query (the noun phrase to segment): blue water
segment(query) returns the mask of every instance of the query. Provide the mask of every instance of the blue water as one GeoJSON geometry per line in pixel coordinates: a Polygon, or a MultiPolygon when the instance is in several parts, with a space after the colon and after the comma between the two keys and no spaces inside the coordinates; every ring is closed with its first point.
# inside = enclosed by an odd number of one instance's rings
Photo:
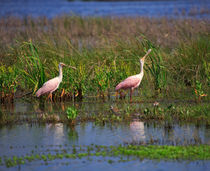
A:
{"type": "MultiPolygon", "coordinates": [[[[134,121],[119,123],[107,123],[103,125],[92,122],[78,122],[73,128],[66,124],[61,123],[53,124],[31,124],[27,123],[9,125],[0,127],[0,158],[9,157],[16,155],[20,157],[32,154],[53,154],[58,152],[62,153],[64,150],[71,154],[73,145],[77,148],[89,146],[92,144],[99,145],[115,145],[113,146],[132,144],[145,144],[168,145],[179,145],[210,144],[210,128],[206,124],[198,125],[191,123],[172,123],[171,128],[167,127],[164,122],[156,121],[147,122],[135,119],[134,121]]],[[[136,159],[124,162],[119,162],[119,157],[109,156],[104,157],[100,156],[93,156],[91,157],[85,157],[81,159],[71,159],[63,158],[45,162],[40,160],[29,162],[25,164],[9,168],[0,162],[0,171],[6,171],[4,170],[14,171],[18,170],[22,171],[35,170],[43,171],[50,170],[63,171],[67,170],[88,171],[105,171],[110,170],[114,171],[141,170],[167,171],[169,167],[171,171],[183,171],[187,170],[192,171],[206,171],[210,170],[210,160],[196,161],[182,161],[176,160],[172,161],[143,159],[143,160],[136,159]],[[111,164],[107,161],[113,160],[111,164]]],[[[2,111],[14,115],[18,115],[28,117],[32,115],[38,115],[43,112],[45,113],[61,115],[66,111],[67,107],[72,106],[72,102],[60,103],[49,103],[47,102],[41,106],[37,103],[22,101],[17,101],[10,105],[0,106],[2,111]]],[[[79,109],[79,115],[88,114],[97,114],[99,111],[107,113],[110,109],[110,103],[98,102],[90,102],[78,102],[74,103],[79,109]]],[[[144,103],[142,104],[136,104],[141,108],[145,108],[145,105],[152,105],[144,103]]]]}
{"type": "MultiPolygon", "coordinates": [[[[101,126],[90,122],[79,124],[72,128],[62,123],[41,125],[37,124],[33,125],[29,124],[7,126],[0,128],[0,156],[3,160],[4,156],[11,157],[14,155],[23,156],[32,154],[46,154],[50,153],[52,154],[62,152],[63,149],[70,153],[73,145],[79,148],[83,148],[88,145],[94,144],[103,145],[115,145],[124,144],[124,142],[130,142],[134,140],[139,141],[146,141],[151,138],[156,139],[160,139],[161,141],[155,144],[166,145],[173,141],[175,146],[178,141],[178,145],[187,143],[186,145],[193,143],[193,135],[198,134],[195,136],[199,137],[201,144],[208,144],[210,139],[209,134],[209,128],[202,126],[197,127],[192,124],[179,125],[175,124],[173,129],[169,131],[166,130],[163,125],[138,121],[134,121],[126,124],[108,124],[101,126]]],[[[181,170],[198,171],[196,170],[205,171],[210,170],[210,161],[178,161],[150,160],[146,159],[142,160],[137,159],[124,162],[118,162],[119,158],[107,156],[107,157],[96,156],[94,157],[87,157],[80,159],[69,159],[65,158],[48,161],[47,164],[43,161],[37,160],[39,161],[27,162],[26,164],[14,167],[8,168],[4,165],[0,165],[0,171],[7,170],[15,171],[18,170],[24,171],[33,170],[37,170],[41,171],[50,170],[62,171],[66,170],[89,171],[99,170],[103,171],[112,170],[118,170],[125,171],[129,169],[134,171],[141,169],[142,170],[167,171],[169,167],[173,171],[181,170]],[[107,161],[111,159],[113,162],[111,164],[107,161]]]]}
{"type": "Polygon", "coordinates": [[[20,17],[29,16],[37,17],[41,16],[45,16],[49,18],[65,14],[71,15],[88,16],[132,16],[161,17],[181,17],[204,18],[210,18],[210,1],[206,0],[172,0],[168,1],[166,0],[152,1],[116,2],[94,2],[96,1],[88,2],[79,1],[69,2],[66,0],[0,0],[0,17],[11,16],[18,16],[20,17]]]}

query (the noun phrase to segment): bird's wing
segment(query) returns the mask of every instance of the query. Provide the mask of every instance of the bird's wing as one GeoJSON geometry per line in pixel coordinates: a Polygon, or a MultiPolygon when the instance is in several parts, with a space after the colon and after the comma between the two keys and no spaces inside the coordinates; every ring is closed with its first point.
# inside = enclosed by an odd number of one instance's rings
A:
{"type": "Polygon", "coordinates": [[[140,77],[139,77],[135,75],[133,76],[131,76],[127,78],[116,86],[116,91],[120,89],[126,89],[134,87],[141,81],[140,77]]]}
{"type": "Polygon", "coordinates": [[[38,97],[43,94],[53,91],[59,86],[59,82],[60,83],[58,78],[56,78],[58,77],[54,78],[50,80],[49,80],[43,84],[43,86],[38,90],[36,94],[37,96],[38,97]]]}

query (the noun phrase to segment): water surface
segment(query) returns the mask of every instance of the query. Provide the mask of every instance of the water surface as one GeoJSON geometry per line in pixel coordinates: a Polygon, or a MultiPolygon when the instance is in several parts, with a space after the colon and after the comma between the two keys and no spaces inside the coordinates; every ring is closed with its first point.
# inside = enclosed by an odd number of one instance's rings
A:
{"type": "MultiPolygon", "coordinates": [[[[125,145],[129,143],[139,144],[178,145],[201,144],[210,144],[210,128],[203,126],[198,127],[192,124],[188,124],[182,125],[178,124],[174,124],[172,129],[167,129],[164,125],[153,122],[148,123],[136,120],[129,123],[98,125],[94,123],[90,122],[78,124],[73,128],[61,123],[55,124],[46,124],[42,125],[38,124],[25,124],[1,127],[0,132],[0,157],[12,157],[13,155],[22,156],[33,154],[49,154],[47,153],[55,154],[55,153],[64,151],[71,152],[72,146],[79,147],[88,146],[92,144],[99,145],[117,145],[121,144],[125,145]]],[[[118,162],[118,159],[111,157],[91,157],[93,158],[71,159],[61,159],[47,162],[37,161],[31,162],[25,165],[9,168],[9,170],[63,170],[68,169],[75,170],[93,170],[98,169],[106,170],[112,168],[112,170],[126,170],[130,167],[134,171],[140,167],[144,170],[167,170],[168,167],[173,167],[173,170],[208,170],[210,165],[210,161],[164,161],[148,160],[146,159],[141,161],[137,160],[124,162],[118,162]],[[111,164],[108,162],[111,158],[113,162],[111,164]]],[[[0,166],[0,170],[4,170],[6,166],[0,166]]]]}
{"type": "MultiPolygon", "coordinates": [[[[114,145],[114,146],[131,144],[140,145],[152,144],[157,145],[195,145],[206,144],[210,145],[210,127],[204,124],[184,123],[173,122],[169,125],[164,121],[143,121],[135,119],[128,122],[98,124],[97,122],[79,122],[73,127],[63,123],[47,124],[30,124],[26,122],[22,124],[7,125],[0,128],[0,157],[2,158],[6,157],[31,155],[32,154],[53,154],[65,151],[71,153],[74,146],[78,148],[93,145],[114,145]]],[[[39,161],[34,161],[17,167],[7,168],[1,165],[0,170],[41,170],[77,170],[81,171],[86,170],[99,170],[103,171],[110,170],[137,170],[140,168],[143,170],[168,170],[169,166],[173,170],[188,170],[192,171],[197,170],[210,170],[210,161],[160,161],[144,159],[145,160],[135,160],[123,162],[118,162],[119,159],[114,157],[98,157],[88,157],[80,159],[57,159],[49,162],[39,161]]],[[[153,105],[151,102],[137,103],[129,104],[120,100],[118,103],[111,101],[104,102],[102,101],[88,101],[87,99],[82,102],[71,102],[51,103],[49,102],[41,103],[37,101],[28,101],[16,100],[14,104],[8,104],[0,107],[2,111],[12,115],[21,115],[25,117],[29,117],[32,115],[37,115],[41,113],[48,113],[65,114],[66,109],[70,106],[74,106],[79,110],[79,114],[97,114],[102,112],[110,114],[110,106],[112,105],[124,108],[127,106],[134,106],[140,109],[153,105]]]]}
{"type": "Polygon", "coordinates": [[[102,2],[92,1],[88,2],[82,1],[76,1],[70,2],[66,0],[12,0],[0,0],[0,16],[18,16],[22,17],[27,16],[34,16],[32,17],[45,16],[51,18],[57,16],[65,14],[71,15],[88,16],[132,16],[161,17],[180,17],[206,18],[210,17],[209,9],[210,11],[210,2],[207,0],[172,0],[168,1],[164,0],[150,1],[137,1],[129,2],[131,1],[115,2],[108,2],[104,1],[102,2]]]}

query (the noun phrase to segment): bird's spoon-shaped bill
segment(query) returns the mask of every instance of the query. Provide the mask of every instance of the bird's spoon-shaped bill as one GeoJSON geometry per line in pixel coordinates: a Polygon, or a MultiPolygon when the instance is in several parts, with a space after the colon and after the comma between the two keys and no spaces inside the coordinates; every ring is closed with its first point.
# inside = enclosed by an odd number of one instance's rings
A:
{"type": "Polygon", "coordinates": [[[68,65],[67,67],[71,68],[76,70],[76,67],[75,67],[68,65]]]}
{"type": "Polygon", "coordinates": [[[142,59],[143,61],[146,57],[146,56],[150,55],[149,54],[152,50],[153,49],[149,49],[142,59]]]}

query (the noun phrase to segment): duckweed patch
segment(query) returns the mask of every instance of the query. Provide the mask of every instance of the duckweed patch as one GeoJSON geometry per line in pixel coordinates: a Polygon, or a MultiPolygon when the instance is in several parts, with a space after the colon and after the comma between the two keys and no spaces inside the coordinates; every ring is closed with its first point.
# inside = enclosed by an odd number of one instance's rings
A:
{"type": "Polygon", "coordinates": [[[42,161],[47,162],[55,160],[59,160],[68,159],[70,160],[88,158],[95,156],[96,157],[106,157],[107,162],[111,164],[116,161],[121,162],[125,162],[129,160],[145,159],[160,160],[210,160],[210,145],[190,146],[161,146],[151,145],[145,146],[133,145],[121,146],[123,145],[115,146],[111,146],[95,145],[93,144],[89,146],[75,146],[70,148],[76,148],[76,151],[70,149],[62,150],[66,152],[47,153],[37,154],[32,153],[24,156],[18,156],[8,157],[4,156],[0,158],[1,165],[5,165],[7,167],[12,167],[29,163],[35,161],[42,161]]]}

